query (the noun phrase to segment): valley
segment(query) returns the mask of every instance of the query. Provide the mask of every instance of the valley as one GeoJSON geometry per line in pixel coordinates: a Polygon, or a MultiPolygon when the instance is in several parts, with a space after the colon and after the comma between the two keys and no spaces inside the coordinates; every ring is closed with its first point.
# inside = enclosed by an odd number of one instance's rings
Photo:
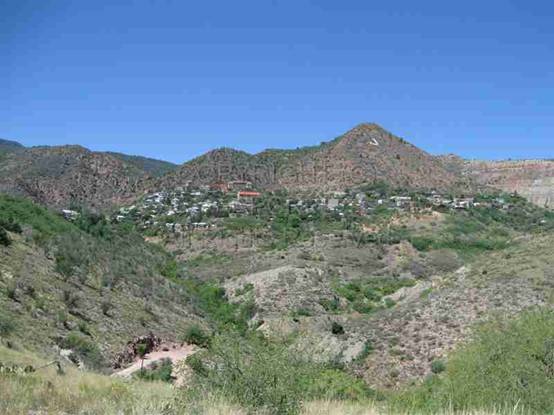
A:
{"type": "MultiPolygon", "coordinates": [[[[0,384],[9,397],[0,406],[5,413],[77,413],[69,397],[60,389],[58,402],[47,402],[44,387],[71,389],[52,367],[42,371],[38,362],[54,361],[82,385],[75,405],[87,405],[92,413],[269,413],[274,414],[325,413],[323,407],[357,408],[354,413],[448,413],[503,410],[520,406],[522,413],[547,413],[553,406],[549,330],[554,302],[554,213],[550,208],[549,162],[489,163],[429,155],[374,124],[361,124],[333,141],[295,150],[269,150],[253,155],[230,149],[215,150],[180,166],[141,157],[95,152],[76,146],[26,148],[5,140],[0,145],[0,384]],[[529,395],[527,386],[516,383],[509,395],[500,390],[481,401],[460,397],[466,388],[448,389],[463,378],[468,388],[477,385],[475,359],[489,356],[489,335],[504,347],[502,357],[515,355],[526,382],[536,382],[539,395],[529,395]],[[501,343],[519,331],[537,346],[530,355],[516,343],[501,343]],[[100,394],[107,399],[101,404],[88,401],[100,394]],[[470,356],[471,349],[483,347],[482,353],[470,356]],[[32,394],[34,399],[19,399],[22,394],[32,394]],[[28,361],[34,369],[24,372],[28,361]]],[[[511,363],[497,356],[490,377],[511,363]]]]}

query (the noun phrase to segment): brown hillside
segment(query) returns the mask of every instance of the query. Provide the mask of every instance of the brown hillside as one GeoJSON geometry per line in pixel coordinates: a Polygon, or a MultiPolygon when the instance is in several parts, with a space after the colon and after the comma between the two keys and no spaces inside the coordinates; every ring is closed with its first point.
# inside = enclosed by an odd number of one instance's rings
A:
{"type": "Polygon", "coordinates": [[[36,147],[6,154],[0,165],[0,192],[2,192],[29,197],[38,202],[51,207],[66,208],[73,204],[82,204],[94,209],[102,209],[127,201],[135,195],[145,174],[140,169],[111,155],[93,152],[79,146],[62,146],[60,147],[36,147]]]}
{"type": "Polygon", "coordinates": [[[395,136],[375,124],[361,124],[333,141],[316,146],[290,150],[268,150],[254,155],[231,149],[223,149],[212,151],[185,164],[156,183],[155,187],[162,188],[174,187],[191,182],[195,184],[208,184],[223,180],[248,180],[253,182],[255,186],[265,189],[285,188],[291,190],[339,190],[354,185],[382,180],[396,186],[415,188],[446,188],[452,186],[458,179],[454,173],[447,171],[439,160],[402,139],[395,136]]]}

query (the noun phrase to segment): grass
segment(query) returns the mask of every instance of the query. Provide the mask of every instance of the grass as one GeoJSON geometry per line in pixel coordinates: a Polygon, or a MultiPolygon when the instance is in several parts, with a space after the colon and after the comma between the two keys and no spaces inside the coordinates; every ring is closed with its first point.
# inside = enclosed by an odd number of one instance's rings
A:
{"type": "MultiPolygon", "coordinates": [[[[0,413],[14,415],[27,415],[32,411],[55,414],[61,413],[74,414],[78,413],[95,414],[131,414],[142,415],[167,413],[172,407],[174,392],[168,385],[160,382],[126,382],[108,377],[67,367],[64,375],[58,375],[55,368],[45,368],[29,374],[0,374],[0,388],[2,395],[0,402],[0,413]]],[[[26,352],[10,350],[0,345],[0,362],[11,362],[12,364],[40,366],[49,362],[26,352]]]]}
{"type": "Polygon", "coordinates": [[[460,349],[450,357],[443,374],[439,376],[432,376],[422,385],[393,397],[392,402],[396,409],[434,413],[446,407],[458,411],[467,411],[479,409],[512,408],[520,408],[523,413],[550,414],[554,413],[554,311],[549,309],[526,312],[515,320],[495,320],[479,328],[475,334],[475,340],[460,349]]]}
{"type": "MultiPolygon", "coordinates": [[[[60,414],[117,415],[122,414],[143,415],[160,414],[171,415],[175,414],[234,415],[292,413],[288,411],[281,412],[262,407],[252,408],[252,400],[242,404],[237,398],[220,390],[196,390],[192,400],[184,390],[175,389],[167,383],[154,380],[143,381],[139,379],[123,380],[79,370],[66,365],[65,374],[61,375],[52,367],[25,374],[0,373],[0,390],[2,394],[0,401],[0,413],[15,415],[27,415],[34,410],[46,414],[60,414]]],[[[294,410],[302,415],[412,415],[432,413],[438,415],[488,415],[527,414],[519,404],[502,405],[492,404],[486,410],[458,409],[449,405],[431,411],[424,408],[388,407],[386,403],[375,401],[362,395],[354,396],[355,400],[349,395],[316,398],[313,391],[306,389],[300,391],[298,404],[294,410]]],[[[50,361],[25,351],[19,351],[0,346],[0,362],[28,366],[40,367],[50,361]]],[[[336,389],[336,384],[352,384],[352,378],[342,382],[332,370],[328,376],[319,376],[319,389],[336,389]]],[[[258,395],[262,390],[255,388],[256,383],[251,384],[249,374],[256,375],[254,380],[273,384],[272,376],[265,378],[263,372],[257,376],[255,369],[261,369],[253,363],[251,372],[246,372],[246,386],[258,395]]],[[[288,379],[294,383],[296,379],[302,379],[297,368],[281,373],[283,380],[288,379]]],[[[269,364],[281,369],[287,362],[277,361],[278,357],[272,357],[269,364]]],[[[248,365],[248,361],[239,362],[241,369],[248,365]]],[[[288,389],[287,385],[283,382],[283,388],[288,389]]],[[[237,385],[227,385],[233,389],[237,385]]],[[[262,353],[261,358],[268,357],[262,353]]]]}

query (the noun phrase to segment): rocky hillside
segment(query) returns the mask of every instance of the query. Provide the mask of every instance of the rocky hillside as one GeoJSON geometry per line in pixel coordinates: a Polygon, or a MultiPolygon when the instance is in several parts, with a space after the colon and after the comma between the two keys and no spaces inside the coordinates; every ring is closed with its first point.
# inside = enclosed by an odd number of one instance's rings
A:
{"type": "Polygon", "coordinates": [[[532,202],[541,206],[554,207],[554,161],[550,160],[522,160],[518,161],[470,161],[465,164],[465,170],[470,176],[475,178],[479,183],[495,187],[508,192],[516,192],[525,197],[532,202]]]}
{"type": "Polygon", "coordinates": [[[0,153],[9,152],[20,150],[24,148],[21,144],[15,141],[0,139],[0,153]]]}
{"type": "Polygon", "coordinates": [[[0,339],[9,338],[11,342],[25,349],[49,352],[57,348],[70,349],[88,366],[99,369],[109,367],[114,356],[121,351],[130,339],[153,332],[165,338],[175,339],[186,322],[198,321],[183,289],[171,280],[174,264],[172,257],[159,248],[144,242],[141,236],[123,228],[111,225],[100,217],[83,215],[70,223],[60,216],[27,200],[0,195],[0,230],[4,236],[0,241],[0,339]]]}
{"type": "Polygon", "coordinates": [[[100,209],[124,202],[134,196],[139,188],[141,181],[146,175],[143,171],[111,155],[93,152],[79,146],[62,146],[60,147],[36,147],[6,154],[0,166],[0,192],[29,197],[35,201],[48,206],[59,208],[66,208],[73,204],[83,204],[92,209],[100,209]]]}
{"type": "Polygon", "coordinates": [[[179,166],[170,162],[150,158],[141,156],[129,155],[121,153],[111,152],[107,152],[106,154],[113,156],[119,159],[136,167],[147,174],[156,177],[161,176],[174,170],[179,166]]]}
{"type": "Polygon", "coordinates": [[[190,182],[194,184],[208,184],[223,180],[249,180],[258,188],[269,189],[285,188],[292,190],[341,190],[347,187],[367,182],[384,181],[394,186],[414,188],[448,188],[457,182],[457,176],[446,170],[439,160],[374,124],[361,124],[333,141],[316,146],[290,150],[267,150],[254,155],[231,149],[221,149],[210,152],[187,163],[174,172],[165,176],[156,184],[158,188],[174,187],[190,182]]]}

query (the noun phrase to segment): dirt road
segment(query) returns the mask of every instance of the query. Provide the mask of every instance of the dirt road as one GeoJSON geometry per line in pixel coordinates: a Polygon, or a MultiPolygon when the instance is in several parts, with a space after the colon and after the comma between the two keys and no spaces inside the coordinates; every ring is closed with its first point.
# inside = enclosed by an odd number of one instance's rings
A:
{"type": "MultiPolygon", "coordinates": [[[[148,367],[154,363],[159,362],[165,359],[170,359],[174,364],[185,359],[189,356],[195,353],[198,349],[195,345],[186,345],[182,346],[170,347],[167,351],[162,350],[149,353],[144,357],[144,368],[148,367]]],[[[132,365],[113,374],[113,376],[128,378],[134,373],[140,370],[141,366],[141,360],[137,359],[132,365]]]]}

